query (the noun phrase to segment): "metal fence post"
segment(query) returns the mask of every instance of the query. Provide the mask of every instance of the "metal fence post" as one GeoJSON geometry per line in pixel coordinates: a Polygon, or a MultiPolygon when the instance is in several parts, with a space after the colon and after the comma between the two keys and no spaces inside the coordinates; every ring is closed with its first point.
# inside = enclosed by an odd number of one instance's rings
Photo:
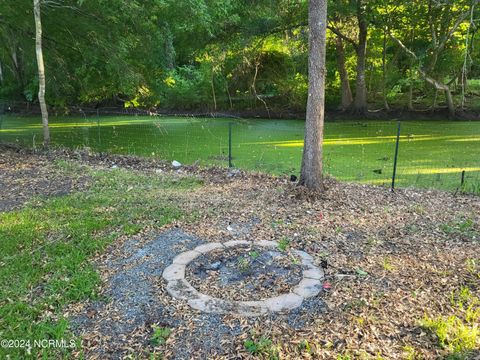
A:
{"type": "Polygon", "coordinates": [[[395,186],[396,172],[397,168],[398,152],[399,148],[399,144],[401,129],[401,123],[402,122],[398,121],[397,131],[396,144],[395,151],[394,162],[392,178],[391,190],[394,191],[395,186]]]}
{"type": "Polygon", "coordinates": [[[228,146],[228,158],[229,168],[231,168],[233,167],[232,162],[232,124],[233,123],[229,122],[229,128],[228,135],[229,139],[228,146]]]}
{"type": "Polygon", "coordinates": [[[461,189],[465,188],[464,187],[465,179],[465,170],[463,170],[461,174],[461,189]]]}

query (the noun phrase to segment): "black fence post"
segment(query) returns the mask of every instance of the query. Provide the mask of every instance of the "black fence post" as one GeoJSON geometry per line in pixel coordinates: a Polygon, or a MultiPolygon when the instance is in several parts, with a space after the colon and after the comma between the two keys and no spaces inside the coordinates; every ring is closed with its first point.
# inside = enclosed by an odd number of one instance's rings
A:
{"type": "Polygon", "coordinates": [[[401,129],[401,123],[402,122],[398,121],[397,131],[396,144],[395,151],[394,162],[392,178],[391,190],[394,191],[395,185],[396,176],[397,164],[398,156],[399,144],[401,129]]]}
{"type": "Polygon", "coordinates": [[[228,136],[229,134],[228,152],[228,158],[229,168],[231,168],[233,167],[232,162],[232,124],[233,123],[229,122],[229,129],[228,136]]]}
{"type": "Polygon", "coordinates": [[[461,174],[461,189],[463,189],[465,181],[465,170],[463,170],[461,174]]]}

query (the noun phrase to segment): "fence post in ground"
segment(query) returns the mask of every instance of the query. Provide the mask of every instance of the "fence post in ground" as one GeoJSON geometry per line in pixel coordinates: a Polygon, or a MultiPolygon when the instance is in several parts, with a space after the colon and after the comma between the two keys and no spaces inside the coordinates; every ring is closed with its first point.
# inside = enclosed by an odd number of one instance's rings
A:
{"type": "Polygon", "coordinates": [[[463,170],[461,174],[461,188],[463,191],[465,180],[465,170],[463,170]]]}
{"type": "Polygon", "coordinates": [[[395,149],[394,162],[392,178],[391,190],[394,191],[395,185],[396,174],[397,166],[398,155],[399,145],[401,130],[401,123],[402,122],[398,121],[397,130],[396,145],[395,149]]]}
{"type": "Polygon", "coordinates": [[[229,138],[228,143],[228,158],[229,168],[231,168],[233,167],[232,160],[232,122],[229,122],[229,126],[228,135],[229,138]]]}

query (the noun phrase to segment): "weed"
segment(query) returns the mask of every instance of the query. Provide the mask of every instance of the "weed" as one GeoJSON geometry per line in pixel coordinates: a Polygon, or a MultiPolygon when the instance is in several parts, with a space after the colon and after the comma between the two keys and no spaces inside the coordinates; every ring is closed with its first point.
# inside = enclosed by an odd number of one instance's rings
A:
{"type": "Polygon", "coordinates": [[[356,271],[357,275],[361,277],[365,277],[368,276],[368,272],[367,272],[360,268],[357,268],[356,271]]]}
{"type": "Polygon", "coordinates": [[[171,329],[167,327],[161,327],[154,325],[153,328],[153,333],[150,339],[151,344],[155,346],[164,345],[166,342],[171,333],[171,329]]]}
{"type": "Polygon", "coordinates": [[[435,334],[441,347],[447,349],[452,352],[452,357],[461,359],[468,355],[469,352],[480,347],[480,330],[479,326],[480,318],[480,300],[467,288],[463,288],[458,291],[451,294],[451,303],[456,313],[446,317],[440,317],[432,318],[426,315],[424,317],[420,324],[424,328],[435,334]]]}
{"type": "Polygon", "coordinates": [[[258,251],[251,251],[250,253],[249,251],[249,256],[254,260],[258,258],[260,255],[258,251]]]}
{"type": "Polygon", "coordinates": [[[418,353],[414,347],[410,346],[406,346],[403,348],[404,354],[404,359],[407,360],[418,360],[423,359],[423,356],[419,353],[418,353]]]}
{"type": "Polygon", "coordinates": [[[445,224],[440,225],[440,229],[447,235],[456,235],[466,237],[472,239],[476,238],[479,235],[474,226],[474,222],[471,218],[465,217],[450,222],[445,224]]]}
{"type": "Polygon", "coordinates": [[[424,206],[420,204],[416,204],[415,206],[414,204],[414,212],[419,215],[424,215],[426,214],[426,210],[424,206]]]}
{"type": "Polygon", "coordinates": [[[313,350],[311,344],[306,340],[302,340],[299,344],[298,346],[299,350],[303,351],[310,354],[313,354],[313,350]]]}
{"type": "Polygon", "coordinates": [[[384,270],[388,271],[392,271],[394,270],[394,266],[393,266],[388,258],[385,258],[383,262],[383,266],[384,270]]]}
{"type": "Polygon", "coordinates": [[[269,359],[273,360],[278,358],[278,350],[274,347],[272,342],[268,337],[263,336],[256,340],[251,338],[246,340],[244,343],[245,349],[253,355],[261,355],[265,356],[269,359]]]}
{"type": "Polygon", "coordinates": [[[240,271],[240,272],[244,273],[248,271],[250,268],[251,264],[249,259],[245,257],[242,256],[237,259],[237,266],[240,271]]]}
{"type": "Polygon", "coordinates": [[[287,237],[283,237],[279,242],[278,245],[278,249],[283,252],[287,249],[290,243],[290,241],[287,237]]]}

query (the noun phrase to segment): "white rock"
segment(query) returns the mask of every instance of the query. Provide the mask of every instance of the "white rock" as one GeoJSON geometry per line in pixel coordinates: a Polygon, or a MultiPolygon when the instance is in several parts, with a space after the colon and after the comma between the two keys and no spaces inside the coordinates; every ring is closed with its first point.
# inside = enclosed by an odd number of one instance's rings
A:
{"type": "Polygon", "coordinates": [[[304,298],[313,297],[317,295],[320,291],[321,289],[321,285],[320,280],[304,278],[293,290],[294,293],[304,298]]]}
{"type": "Polygon", "coordinates": [[[183,279],[185,276],[185,265],[177,264],[172,264],[166,268],[165,269],[162,275],[164,279],[168,281],[175,280],[183,279]]]}
{"type": "Polygon", "coordinates": [[[173,264],[176,264],[185,265],[189,263],[199,256],[201,255],[201,253],[196,251],[192,251],[187,251],[180,254],[176,256],[173,260],[173,264]]]}
{"type": "Polygon", "coordinates": [[[267,313],[268,309],[266,306],[264,301],[240,301],[234,303],[235,308],[235,312],[243,316],[248,316],[246,317],[255,316],[259,316],[264,314],[267,313]]]}
{"type": "Polygon", "coordinates": [[[227,248],[234,247],[238,247],[251,246],[253,242],[241,240],[233,240],[223,243],[223,245],[227,248]]]}
{"type": "Polygon", "coordinates": [[[198,246],[193,250],[203,254],[211,251],[217,249],[224,248],[222,244],[220,243],[209,243],[202,245],[198,246]]]}
{"type": "Polygon", "coordinates": [[[157,169],[156,168],[155,173],[159,174],[163,173],[163,170],[161,169],[157,169]]]}
{"type": "Polygon", "coordinates": [[[324,272],[320,269],[318,267],[312,266],[308,266],[307,270],[304,270],[303,273],[303,277],[306,278],[312,279],[319,280],[323,279],[324,275],[324,272]]]}
{"type": "Polygon", "coordinates": [[[268,309],[273,312],[285,311],[286,310],[291,310],[298,307],[302,304],[303,297],[293,293],[286,294],[264,300],[265,303],[268,309]]]}
{"type": "Polygon", "coordinates": [[[278,242],[274,241],[265,240],[262,240],[258,241],[254,241],[253,244],[258,246],[265,247],[275,248],[278,247],[278,242]]]}
{"type": "Polygon", "coordinates": [[[194,288],[184,279],[180,279],[178,280],[172,280],[168,282],[166,289],[169,294],[173,297],[179,299],[186,300],[190,300],[198,298],[202,295],[194,288]]]}
{"type": "Polygon", "coordinates": [[[183,165],[179,162],[175,160],[173,161],[171,162],[173,163],[171,163],[173,167],[178,169],[179,168],[183,165]]]}

